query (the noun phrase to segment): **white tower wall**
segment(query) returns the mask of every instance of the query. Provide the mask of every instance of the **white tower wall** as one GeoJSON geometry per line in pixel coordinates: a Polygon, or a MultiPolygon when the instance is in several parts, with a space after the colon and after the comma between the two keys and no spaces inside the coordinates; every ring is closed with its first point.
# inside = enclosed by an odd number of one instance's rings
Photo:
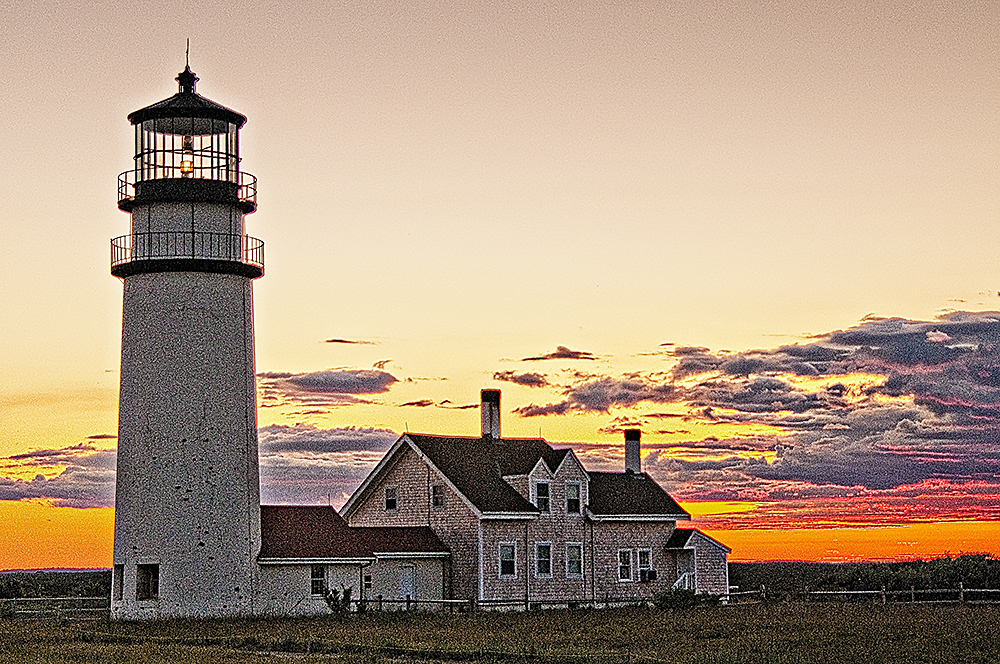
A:
{"type": "Polygon", "coordinates": [[[156,272],[125,278],[114,563],[124,566],[122,597],[113,603],[115,617],[140,618],[158,616],[252,614],[256,592],[256,555],[260,549],[259,497],[253,333],[252,280],[242,276],[193,272],[156,272]],[[136,564],[159,564],[159,591],[157,600],[136,600],[136,564]]]}

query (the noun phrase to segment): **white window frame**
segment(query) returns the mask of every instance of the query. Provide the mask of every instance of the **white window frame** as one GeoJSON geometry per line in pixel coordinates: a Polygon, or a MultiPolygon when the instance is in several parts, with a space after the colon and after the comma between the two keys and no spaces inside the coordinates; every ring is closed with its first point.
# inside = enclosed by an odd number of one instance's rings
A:
{"type": "Polygon", "coordinates": [[[327,573],[326,566],[322,565],[310,565],[310,595],[313,597],[323,597],[327,586],[327,573]],[[320,588],[321,592],[317,593],[317,582],[321,583],[320,588]],[[317,574],[317,569],[322,573],[319,577],[317,574]]]}
{"type": "Polygon", "coordinates": [[[634,582],[634,557],[632,549],[618,549],[616,556],[616,563],[617,571],[616,575],[619,582],[634,582]],[[622,563],[622,554],[628,554],[628,577],[624,578],[622,575],[622,570],[624,566],[622,563]]]}
{"type": "Polygon", "coordinates": [[[384,507],[386,512],[393,513],[398,510],[399,502],[399,492],[397,486],[386,486],[384,490],[384,507]],[[389,507],[390,498],[394,503],[393,507],[389,507]],[[391,492],[391,498],[389,497],[391,492]]]}
{"type": "Polygon", "coordinates": [[[503,579],[517,579],[517,541],[505,541],[498,543],[498,578],[503,579]],[[513,552],[511,560],[513,564],[513,574],[503,574],[503,561],[502,552],[504,546],[510,546],[513,552]]]}
{"type": "Polygon", "coordinates": [[[533,482],[534,505],[538,508],[541,513],[547,514],[551,513],[552,489],[552,483],[547,480],[541,480],[533,482]],[[547,489],[546,501],[544,510],[539,504],[539,500],[538,489],[540,485],[545,485],[547,489]]]}
{"type": "Polygon", "coordinates": [[[576,516],[582,515],[583,502],[582,483],[578,482],[567,482],[565,492],[565,501],[566,514],[576,516]],[[570,509],[569,502],[570,501],[569,492],[571,486],[576,487],[577,495],[577,510],[573,511],[570,509]]]}
{"type": "Polygon", "coordinates": [[[652,554],[651,549],[638,549],[636,557],[636,567],[640,574],[642,570],[648,570],[653,569],[652,560],[652,554]],[[646,554],[646,565],[644,566],[642,562],[642,558],[643,554],[646,554]]]}
{"type": "Polygon", "coordinates": [[[571,579],[582,579],[584,576],[584,551],[582,542],[567,542],[566,545],[566,559],[565,557],[566,578],[571,579]],[[580,572],[570,572],[570,556],[569,552],[571,548],[575,548],[579,550],[579,554],[580,572]]]}
{"type": "Polygon", "coordinates": [[[535,542],[535,562],[534,569],[536,578],[550,578],[554,575],[552,573],[553,565],[553,556],[552,543],[547,541],[535,542]],[[543,574],[540,570],[540,563],[542,559],[539,554],[541,547],[547,547],[548,551],[548,572],[543,574]]]}

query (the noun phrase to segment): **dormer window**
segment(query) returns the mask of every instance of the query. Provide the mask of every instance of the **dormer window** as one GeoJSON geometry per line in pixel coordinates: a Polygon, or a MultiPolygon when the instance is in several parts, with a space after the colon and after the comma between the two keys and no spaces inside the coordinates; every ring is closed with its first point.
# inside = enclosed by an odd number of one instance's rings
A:
{"type": "Polygon", "coordinates": [[[398,498],[397,487],[393,486],[385,487],[385,510],[388,512],[393,512],[397,510],[398,502],[398,498]]]}
{"type": "Polygon", "coordinates": [[[580,514],[581,510],[581,487],[580,483],[573,482],[566,485],[566,514],[580,514]]]}
{"type": "Polygon", "coordinates": [[[537,482],[535,485],[535,506],[543,513],[550,513],[550,482],[537,482]]]}

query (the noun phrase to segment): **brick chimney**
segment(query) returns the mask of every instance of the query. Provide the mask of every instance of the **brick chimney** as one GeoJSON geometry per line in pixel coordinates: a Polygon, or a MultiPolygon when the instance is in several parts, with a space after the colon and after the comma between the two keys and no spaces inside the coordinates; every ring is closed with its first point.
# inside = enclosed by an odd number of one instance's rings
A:
{"type": "Polygon", "coordinates": [[[483,389],[481,392],[481,429],[483,438],[490,438],[495,440],[499,440],[501,436],[500,431],[500,390],[492,389],[483,389]]]}
{"type": "Polygon", "coordinates": [[[641,473],[641,430],[637,429],[628,429],[624,431],[625,443],[625,472],[641,473]]]}

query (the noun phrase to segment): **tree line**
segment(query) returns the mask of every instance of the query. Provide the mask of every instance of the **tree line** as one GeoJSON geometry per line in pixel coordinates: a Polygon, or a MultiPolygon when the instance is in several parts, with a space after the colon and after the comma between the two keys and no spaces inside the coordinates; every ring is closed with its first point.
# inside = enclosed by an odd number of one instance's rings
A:
{"type": "Polygon", "coordinates": [[[0,573],[0,599],[43,597],[99,597],[110,596],[111,588],[111,570],[85,570],[83,571],[21,571],[0,573]]]}
{"type": "Polygon", "coordinates": [[[752,590],[764,585],[769,592],[799,592],[805,590],[878,590],[883,587],[887,590],[921,590],[957,588],[960,582],[965,588],[988,589],[1000,589],[1000,560],[985,554],[970,554],[953,557],[945,557],[924,561],[920,560],[901,562],[877,563],[868,562],[848,563],[769,562],[753,563],[730,563],[730,584],[739,586],[740,590],[752,590]]]}

